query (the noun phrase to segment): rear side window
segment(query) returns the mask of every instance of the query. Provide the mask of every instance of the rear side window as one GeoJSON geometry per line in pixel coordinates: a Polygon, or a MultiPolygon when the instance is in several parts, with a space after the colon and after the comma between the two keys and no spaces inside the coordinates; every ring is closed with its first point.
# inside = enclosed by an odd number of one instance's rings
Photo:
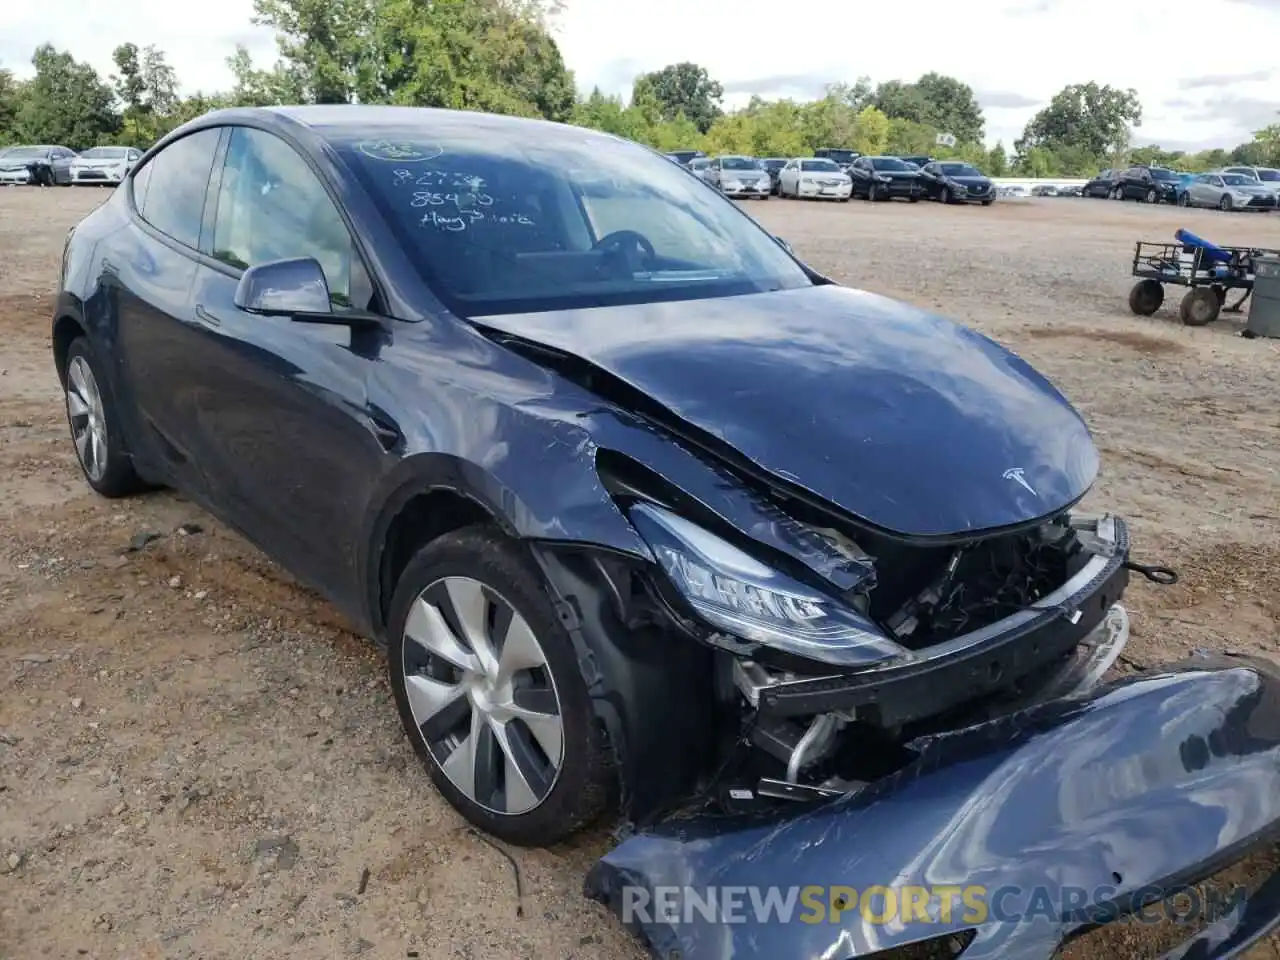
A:
{"type": "Polygon", "coordinates": [[[142,217],[156,229],[191,248],[198,248],[207,188],[221,129],[213,128],[199,131],[171,143],[150,160],[134,180],[134,199],[142,217]]]}

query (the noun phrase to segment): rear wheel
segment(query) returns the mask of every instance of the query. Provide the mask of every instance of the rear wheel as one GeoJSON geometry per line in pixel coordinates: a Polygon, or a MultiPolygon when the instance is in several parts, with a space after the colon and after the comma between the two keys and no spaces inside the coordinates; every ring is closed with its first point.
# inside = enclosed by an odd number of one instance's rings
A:
{"type": "Polygon", "coordinates": [[[1111,193],[1111,199],[1118,201],[1122,201],[1124,199],[1123,194],[1123,190],[1119,187],[1114,187],[1111,193]]]}
{"type": "Polygon", "coordinates": [[[1139,281],[1131,290],[1129,297],[1129,305],[1134,314],[1142,316],[1151,316],[1159,309],[1163,302],[1164,296],[1164,289],[1162,284],[1156,280],[1147,278],[1139,281]]]}
{"type": "Polygon", "coordinates": [[[78,461],[87,482],[100,495],[111,498],[118,498],[142,491],[147,487],[134,470],[116,412],[112,407],[105,379],[101,375],[101,366],[94,357],[87,338],[81,337],[73,341],[68,349],[64,382],[64,398],[68,421],[78,461]]]}
{"type": "Polygon", "coordinates": [[[607,806],[614,770],[591,707],[572,641],[553,608],[539,570],[525,546],[488,527],[471,527],[443,536],[421,549],[409,564],[397,585],[388,622],[388,665],[392,689],[404,728],[439,791],[470,823],[508,842],[528,846],[553,845],[597,819],[607,806]]]}
{"type": "Polygon", "coordinates": [[[1188,292],[1181,302],[1179,311],[1182,322],[1189,326],[1204,326],[1214,321],[1218,316],[1222,305],[1213,289],[1206,287],[1197,287],[1188,292]]]}

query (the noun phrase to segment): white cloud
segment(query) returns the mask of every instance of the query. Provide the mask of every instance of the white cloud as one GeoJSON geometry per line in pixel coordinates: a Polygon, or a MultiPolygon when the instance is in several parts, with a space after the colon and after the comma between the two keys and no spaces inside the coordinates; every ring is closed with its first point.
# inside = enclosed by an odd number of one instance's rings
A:
{"type": "MultiPolygon", "coordinates": [[[[1280,31],[1280,4],[1272,0],[1163,0],[1136,32],[1124,7],[1111,0],[927,0],[896,4],[780,4],[775,0],[738,0],[699,4],[681,0],[568,0],[556,32],[567,62],[582,84],[625,94],[635,74],[685,59],[701,63],[730,90],[729,104],[743,104],[753,93],[799,97],[815,95],[825,82],[869,75],[873,80],[912,79],[932,69],[969,82],[986,107],[988,138],[1010,144],[1037,109],[1065,84],[1091,80],[1139,90],[1146,113],[1138,142],[1235,145],[1280,107],[1280,71],[1272,48],[1262,43],[1198,43],[1188,47],[1189,25],[1232,37],[1275,37],[1280,31]]],[[[231,81],[224,62],[237,42],[246,43],[262,63],[275,53],[270,32],[251,25],[252,0],[225,0],[213,6],[185,0],[126,0],[107,6],[87,0],[61,0],[55,18],[37,3],[18,3],[6,16],[0,43],[0,64],[27,75],[32,48],[47,40],[109,74],[111,50],[120,43],[155,44],[167,52],[187,90],[225,88],[231,81]]]]}

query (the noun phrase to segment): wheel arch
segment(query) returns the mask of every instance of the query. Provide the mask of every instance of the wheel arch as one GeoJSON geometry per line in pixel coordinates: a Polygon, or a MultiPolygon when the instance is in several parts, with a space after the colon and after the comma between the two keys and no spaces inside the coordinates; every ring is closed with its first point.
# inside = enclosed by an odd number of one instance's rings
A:
{"type": "Polygon", "coordinates": [[[72,342],[80,337],[88,335],[88,330],[77,298],[66,292],[59,295],[55,308],[51,331],[51,346],[56,370],[60,383],[65,384],[65,376],[68,352],[72,342]]]}

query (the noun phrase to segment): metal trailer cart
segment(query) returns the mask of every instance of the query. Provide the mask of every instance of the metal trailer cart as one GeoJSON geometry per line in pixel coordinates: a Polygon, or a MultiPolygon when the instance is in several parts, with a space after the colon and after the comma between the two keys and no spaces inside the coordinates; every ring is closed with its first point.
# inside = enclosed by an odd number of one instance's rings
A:
{"type": "Polygon", "coordinates": [[[1179,307],[1179,314],[1184,325],[1203,326],[1215,321],[1223,309],[1231,313],[1238,313],[1252,292],[1254,283],[1254,260],[1262,256],[1279,256],[1279,251],[1254,248],[1217,246],[1184,230],[1177,230],[1174,243],[1140,241],[1136,243],[1132,265],[1132,275],[1140,278],[1130,291],[1129,306],[1136,315],[1147,316],[1154,314],[1164,302],[1166,284],[1188,287],[1179,307]],[[1231,306],[1225,306],[1227,295],[1230,290],[1244,291],[1231,306]]]}

